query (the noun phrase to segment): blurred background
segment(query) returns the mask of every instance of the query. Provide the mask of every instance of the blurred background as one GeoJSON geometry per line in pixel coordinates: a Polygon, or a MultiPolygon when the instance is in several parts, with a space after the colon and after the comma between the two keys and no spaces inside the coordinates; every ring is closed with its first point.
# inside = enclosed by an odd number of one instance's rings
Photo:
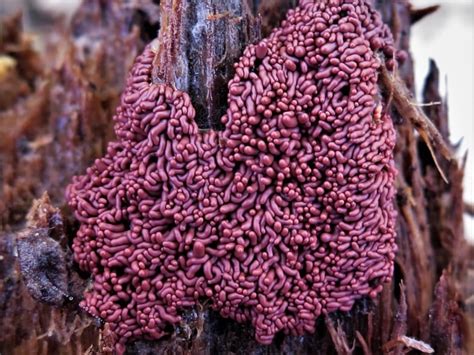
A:
{"type": "MultiPolygon", "coordinates": [[[[473,68],[474,18],[474,0],[412,0],[413,7],[420,8],[437,4],[441,5],[440,9],[433,14],[423,19],[413,27],[412,40],[412,54],[415,60],[417,92],[419,98],[428,69],[429,58],[435,59],[441,73],[441,91],[448,98],[451,139],[453,143],[462,142],[457,156],[460,160],[468,150],[468,155],[465,180],[465,200],[470,203],[474,203],[474,96],[473,89],[474,77],[473,68]]],[[[0,0],[0,16],[22,9],[24,13],[25,28],[39,37],[42,30],[46,31],[54,18],[67,20],[82,0],[0,0]]],[[[465,216],[466,236],[474,244],[474,218],[465,216]]]]}

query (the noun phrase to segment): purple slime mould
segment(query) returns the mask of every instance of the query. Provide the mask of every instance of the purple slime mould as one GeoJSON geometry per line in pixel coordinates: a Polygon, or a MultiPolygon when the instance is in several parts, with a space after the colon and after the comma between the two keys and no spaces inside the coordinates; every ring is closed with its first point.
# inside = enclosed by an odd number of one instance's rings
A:
{"type": "Polygon", "coordinates": [[[200,132],[194,120],[195,112],[189,95],[164,84],[153,83],[151,77],[154,52],[150,44],[135,62],[115,116],[117,141],[109,144],[105,157],[99,159],[68,187],[67,199],[81,225],[73,244],[74,256],[82,269],[92,273],[94,283],[81,304],[87,311],[109,323],[122,351],[127,339],[138,337],[156,339],[166,334],[165,326],[180,322],[180,310],[206,298],[222,316],[253,324],[258,342],[269,344],[277,332],[296,335],[315,332],[315,319],[322,313],[350,310],[356,300],[367,295],[375,297],[391,278],[396,249],[395,238],[394,180],[396,173],[393,156],[396,137],[391,118],[386,112],[377,82],[381,56],[388,57],[387,66],[395,66],[396,52],[388,29],[366,0],[333,0],[326,2],[302,0],[298,8],[289,11],[286,19],[267,39],[248,47],[235,67],[235,77],[229,82],[228,111],[222,119],[225,130],[200,132]]]}

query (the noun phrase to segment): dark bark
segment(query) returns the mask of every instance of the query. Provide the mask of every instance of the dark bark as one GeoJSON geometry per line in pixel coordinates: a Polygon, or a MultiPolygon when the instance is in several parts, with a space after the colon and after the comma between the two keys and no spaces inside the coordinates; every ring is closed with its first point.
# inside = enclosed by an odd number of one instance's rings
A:
{"type": "MultiPolygon", "coordinates": [[[[80,273],[72,262],[68,247],[77,227],[64,203],[64,190],[73,175],[83,172],[97,156],[101,156],[112,135],[112,116],[130,64],[145,43],[154,38],[161,24],[154,80],[167,82],[189,92],[197,111],[197,122],[202,129],[218,129],[225,106],[227,81],[233,74],[232,66],[246,46],[271,30],[296,1],[270,0],[207,0],[203,1],[163,0],[160,20],[156,1],[102,1],[86,0],[72,21],[71,29],[49,46],[51,50],[39,55],[33,50],[22,34],[18,18],[7,19],[0,33],[0,54],[13,60],[17,64],[0,77],[0,92],[11,93],[0,97],[0,297],[0,354],[66,354],[107,352],[111,346],[106,326],[79,310],[78,303],[89,276],[80,273]],[[45,196],[33,203],[46,190],[52,201],[45,196]]],[[[393,107],[393,115],[398,131],[396,160],[400,173],[397,183],[398,227],[398,251],[394,279],[373,302],[364,298],[348,313],[337,312],[318,320],[316,334],[299,337],[277,336],[270,347],[254,342],[251,328],[222,318],[203,304],[184,312],[184,321],[166,338],[156,342],[136,341],[129,345],[127,352],[141,354],[212,354],[216,353],[263,354],[357,354],[402,353],[408,349],[426,349],[418,340],[430,345],[437,354],[462,354],[468,347],[468,322],[472,304],[463,305],[470,291],[465,275],[474,265],[467,265],[469,249],[464,239],[462,220],[464,209],[462,194],[463,165],[438,153],[437,158],[450,183],[443,181],[425,144],[416,133],[412,123],[393,107]]],[[[413,10],[406,1],[376,0],[376,5],[391,28],[398,47],[409,51],[410,25],[434,9],[413,10]]],[[[438,71],[433,61],[425,85],[423,101],[443,103],[425,107],[425,112],[441,133],[444,140],[449,141],[447,105],[438,90],[438,71]]],[[[398,72],[409,91],[414,89],[413,62],[409,59],[398,72]]]]}
{"type": "Polygon", "coordinates": [[[193,105],[196,111],[195,121],[201,129],[217,129],[221,128],[220,119],[225,112],[227,96],[227,81],[233,74],[233,63],[240,55],[247,44],[252,43],[259,39],[260,31],[259,20],[252,15],[249,5],[246,1],[236,0],[221,1],[217,0],[193,0],[189,1],[177,0],[163,0],[161,4],[162,14],[161,18],[162,28],[156,44],[159,49],[154,65],[154,81],[170,83],[179,90],[186,91],[193,99],[193,105]]]}

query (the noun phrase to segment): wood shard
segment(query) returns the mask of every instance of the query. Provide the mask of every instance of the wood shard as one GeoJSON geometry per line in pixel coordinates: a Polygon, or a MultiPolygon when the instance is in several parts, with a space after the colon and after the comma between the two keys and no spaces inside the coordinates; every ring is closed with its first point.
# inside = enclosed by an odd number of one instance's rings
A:
{"type": "Polygon", "coordinates": [[[415,24],[416,23],[422,19],[438,10],[440,7],[440,5],[433,5],[428,7],[420,8],[411,8],[410,11],[410,16],[411,24],[415,24]]]}
{"type": "Polygon", "coordinates": [[[400,115],[405,118],[410,120],[430,150],[432,157],[440,174],[445,182],[449,183],[445,173],[439,164],[436,152],[438,151],[449,161],[453,159],[451,150],[436,127],[419,107],[413,104],[411,99],[412,95],[408,90],[398,75],[390,73],[385,66],[382,65],[381,72],[381,81],[387,93],[393,98],[393,102],[400,115]]]}

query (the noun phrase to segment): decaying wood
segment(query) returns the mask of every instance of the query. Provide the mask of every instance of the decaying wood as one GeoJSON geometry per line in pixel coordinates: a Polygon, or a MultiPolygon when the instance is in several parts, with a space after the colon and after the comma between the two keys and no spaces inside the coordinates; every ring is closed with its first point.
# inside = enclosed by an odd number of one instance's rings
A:
{"type": "Polygon", "coordinates": [[[422,19],[438,10],[440,6],[438,5],[434,5],[423,8],[412,8],[410,12],[411,25],[412,24],[414,24],[422,19]]]}
{"type": "Polygon", "coordinates": [[[80,275],[73,264],[69,249],[62,250],[53,240],[50,228],[59,215],[69,242],[75,230],[68,213],[51,213],[51,221],[46,222],[36,213],[27,221],[26,217],[35,199],[47,191],[52,202],[39,200],[36,204],[48,210],[54,206],[64,206],[64,190],[73,175],[81,172],[98,156],[103,154],[106,144],[112,137],[112,117],[130,65],[144,45],[142,39],[149,40],[149,29],[156,35],[157,25],[151,8],[159,8],[151,1],[142,1],[143,7],[137,8],[118,1],[86,0],[72,19],[70,29],[61,35],[61,27],[53,36],[42,36],[46,50],[40,55],[33,50],[31,37],[22,31],[20,14],[2,20],[0,24],[0,56],[12,64],[0,79],[0,92],[11,91],[9,87],[21,88],[15,96],[1,96],[0,115],[0,354],[43,354],[50,353],[81,354],[88,348],[99,349],[98,327],[101,323],[87,316],[77,305],[87,283],[87,275],[80,275]],[[56,264],[65,257],[68,261],[66,281],[62,272],[57,281],[51,273],[31,274],[39,264],[56,264]],[[28,250],[43,240],[48,255],[39,260],[28,250]],[[23,255],[23,269],[27,277],[22,278],[17,255],[23,255]],[[55,306],[34,300],[26,288],[33,288],[32,295],[55,306]],[[40,231],[35,231],[34,225],[42,226],[40,231]]]}
{"type": "MultiPolygon", "coordinates": [[[[449,183],[447,178],[439,163],[435,153],[435,149],[441,153],[447,160],[452,160],[452,154],[449,148],[445,142],[441,134],[436,127],[421,109],[424,105],[414,105],[412,96],[405,84],[397,74],[390,73],[383,64],[380,71],[380,79],[383,87],[389,96],[389,102],[393,101],[394,105],[400,116],[410,120],[426,144],[431,153],[436,166],[445,183],[449,183]]],[[[425,106],[433,105],[430,103],[425,106]]]]}
{"type": "MultiPolygon", "coordinates": [[[[110,353],[112,348],[107,325],[91,318],[77,306],[89,276],[79,272],[72,261],[68,246],[78,226],[64,203],[64,189],[74,174],[82,173],[92,161],[103,153],[107,142],[112,138],[112,116],[129,67],[135,56],[160,28],[155,65],[154,81],[166,81],[189,93],[198,113],[197,122],[202,129],[219,129],[219,120],[225,108],[226,83],[233,74],[233,65],[245,46],[260,37],[260,23],[265,36],[295,2],[291,0],[204,0],[162,0],[159,10],[158,1],[106,1],[86,0],[73,19],[70,30],[46,43],[47,52],[39,54],[31,48],[31,40],[21,30],[19,16],[4,20],[0,40],[0,225],[0,354],[83,354],[110,353]],[[47,256],[40,257],[30,250],[43,241],[47,256]],[[61,264],[44,272],[42,265],[57,262],[61,264]]],[[[363,298],[347,313],[336,312],[317,321],[316,334],[299,337],[278,336],[270,347],[254,342],[251,328],[220,317],[204,303],[184,312],[182,321],[170,336],[155,342],[143,340],[130,343],[127,351],[132,354],[359,354],[401,354],[414,350],[429,353],[431,347],[436,354],[461,354],[467,352],[469,327],[474,310],[473,289],[468,282],[474,280],[474,263],[466,263],[474,252],[465,242],[462,220],[464,211],[462,194],[463,164],[452,158],[456,147],[449,144],[447,105],[438,90],[439,73],[433,61],[425,84],[423,102],[416,104],[411,94],[414,90],[413,65],[409,57],[394,77],[384,71],[385,91],[393,94],[392,115],[398,131],[396,162],[400,172],[397,182],[398,232],[398,251],[393,282],[386,286],[375,302],[363,298]],[[445,183],[437,170],[444,171],[449,184],[445,183]],[[432,145],[431,152],[422,138],[432,145]]],[[[406,1],[375,0],[376,5],[391,28],[398,48],[409,51],[410,25],[436,9],[414,11],[406,1]]]]}
{"type": "Polygon", "coordinates": [[[474,203],[471,203],[465,202],[464,206],[465,210],[466,213],[472,216],[474,216],[474,203]]]}
{"type": "Polygon", "coordinates": [[[189,1],[177,0],[163,0],[161,4],[161,29],[160,34],[154,45],[158,51],[154,63],[153,81],[158,82],[164,82],[190,94],[193,99],[193,105],[196,111],[195,121],[201,129],[219,129],[221,125],[219,120],[225,112],[227,96],[227,79],[233,75],[233,61],[239,57],[247,44],[253,43],[259,39],[260,29],[258,18],[253,17],[248,2],[239,0],[193,0],[189,1]]]}

